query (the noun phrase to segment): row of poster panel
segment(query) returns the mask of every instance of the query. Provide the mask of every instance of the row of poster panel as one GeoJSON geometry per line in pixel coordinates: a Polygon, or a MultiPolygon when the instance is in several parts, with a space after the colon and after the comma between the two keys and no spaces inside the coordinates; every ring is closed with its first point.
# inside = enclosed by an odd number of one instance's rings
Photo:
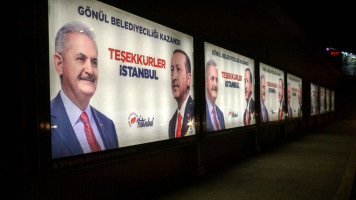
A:
{"type": "MultiPolygon", "coordinates": [[[[49,0],[49,56],[52,158],[59,158],[124,147],[181,137],[195,135],[194,74],[194,59],[193,37],[183,33],[97,1],[49,0]]],[[[255,99],[255,80],[260,77],[261,105],[261,122],[285,120],[284,83],[284,72],[271,66],[260,63],[259,77],[255,77],[255,64],[253,59],[240,55],[209,43],[204,43],[205,55],[206,128],[208,132],[256,124],[255,99]]],[[[302,117],[302,79],[287,73],[288,118],[302,117]]],[[[318,87],[312,85],[312,114],[327,112],[327,110],[313,108],[318,106],[317,102],[318,87]]],[[[319,87],[320,99],[330,95],[330,91],[319,87]]]]}
{"type": "Polygon", "coordinates": [[[311,93],[311,112],[310,112],[312,116],[314,115],[332,112],[336,111],[335,110],[335,92],[324,87],[311,83],[310,89],[311,93]]]}

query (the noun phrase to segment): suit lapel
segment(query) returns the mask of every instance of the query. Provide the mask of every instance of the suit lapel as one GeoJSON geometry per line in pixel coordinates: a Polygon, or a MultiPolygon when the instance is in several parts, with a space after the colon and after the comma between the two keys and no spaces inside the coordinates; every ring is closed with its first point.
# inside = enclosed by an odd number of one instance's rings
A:
{"type": "MultiPolygon", "coordinates": [[[[207,131],[212,131],[214,130],[210,116],[208,105],[208,102],[206,102],[206,127],[207,131]]],[[[208,101],[207,99],[206,101],[208,101]]]]}
{"type": "Polygon", "coordinates": [[[181,134],[183,135],[181,136],[186,136],[187,133],[189,128],[188,122],[193,119],[193,117],[189,111],[187,113],[187,109],[186,108],[185,115],[183,121],[181,134]]]}
{"type": "Polygon", "coordinates": [[[91,109],[94,119],[95,122],[100,135],[104,145],[105,149],[108,149],[108,139],[106,138],[106,134],[104,134],[105,132],[104,130],[103,119],[100,118],[97,113],[96,109],[94,109],[91,105],[91,109]]]}
{"type": "Polygon", "coordinates": [[[186,136],[187,132],[188,132],[189,126],[188,124],[189,120],[193,120],[194,116],[193,117],[194,113],[193,114],[194,110],[194,102],[191,97],[192,96],[189,96],[187,104],[185,110],[183,122],[182,127],[181,134],[182,136],[186,136]]]}
{"type": "Polygon", "coordinates": [[[225,124],[223,115],[222,111],[217,107],[219,106],[216,106],[217,110],[217,113],[219,122],[220,130],[224,130],[225,128],[225,124]]]}
{"type": "Polygon", "coordinates": [[[175,130],[175,129],[177,118],[177,116],[178,110],[176,110],[171,120],[170,119],[169,128],[169,139],[175,138],[175,133],[176,135],[175,130]]]}
{"type": "Polygon", "coordinates": [[[60,140],[61,141],[57,141],[56,145],[60,145],[51,148],[61,148],[62,151],[67,151],[71,153],[69,154],[81,154],[84,152],[83,151],[78,140],[72,127],[68,116],[64,107],[63,101],[62,100],[60,96],[60,94],[58,94],[54,100],[54,102],[53,102],[55,106],[51,109],[51,116],[52,122],[51,126],[53,127],[51,130],[53,135],[54,134],[58,134],[57,135],[60,140]]]}

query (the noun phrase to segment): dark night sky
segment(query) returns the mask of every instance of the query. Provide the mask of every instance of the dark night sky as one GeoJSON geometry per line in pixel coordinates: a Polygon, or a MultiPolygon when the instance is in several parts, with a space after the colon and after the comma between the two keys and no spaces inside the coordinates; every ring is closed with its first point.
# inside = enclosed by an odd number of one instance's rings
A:
{"type": "Polygon", "coordinates": [[[282,8],[286,10],[287,13],[308,36],[315,44],[319,48],[325,49],[328,45],[342,51],[347,51],[356,54],[356,11],[354,3],[355,2],[342,0],[326,1],[318,1],[314,2],[310,1],[287,1],[277,0],[282,8]]]}

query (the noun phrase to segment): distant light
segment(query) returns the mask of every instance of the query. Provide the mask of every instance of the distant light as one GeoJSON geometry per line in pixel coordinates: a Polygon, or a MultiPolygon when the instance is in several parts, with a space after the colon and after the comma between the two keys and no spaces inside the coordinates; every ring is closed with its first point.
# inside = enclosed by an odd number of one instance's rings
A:
{"type": "Polygon", "coordinates": [[[330,52],[330,55],[337,55],[341,52],[338,51],[334,51],[336,52],[330,52]]]}
{"type": "Polygon", "coordinates": [[[331,49],[327,47],[326,50],[327,51],[329,51],[331,49]]]}

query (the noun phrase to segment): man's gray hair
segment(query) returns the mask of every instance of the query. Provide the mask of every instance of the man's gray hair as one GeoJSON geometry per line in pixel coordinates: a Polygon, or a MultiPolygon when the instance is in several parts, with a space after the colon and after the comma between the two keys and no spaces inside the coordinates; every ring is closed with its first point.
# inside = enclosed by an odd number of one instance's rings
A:
{"type": "Polygon", "coordinates": [[[209,75],[208,74],[208,70],[210,65],[216,66],[215,67],[215,69],[217,65],[216,62],[212,59],[211,59],[206,63],[205,70],[205,76],[209,75]]]}
{"type": "Polygon", "coordinates": [[[264,74],[261,74],[260,80],[264,79],[265,81],[265,77],[264,74]]]}
{"type": "Polygon", "coordinates": [[[55,51],[56,53],[60,53],[63,57],[64,55],[64,53],[67,47],[67,37],[68,33],[73,33],[77,32],[78,33],[82,33],[86,35],[91,39],[93,40],[96,47],[97,52],[98,52],[97,43],[96,45],[95,35],[94,33],[88,26],[81,22],[73,21],[74,22],[70,22],[61,27],[58,31],[55,40],[55,51]]]}

